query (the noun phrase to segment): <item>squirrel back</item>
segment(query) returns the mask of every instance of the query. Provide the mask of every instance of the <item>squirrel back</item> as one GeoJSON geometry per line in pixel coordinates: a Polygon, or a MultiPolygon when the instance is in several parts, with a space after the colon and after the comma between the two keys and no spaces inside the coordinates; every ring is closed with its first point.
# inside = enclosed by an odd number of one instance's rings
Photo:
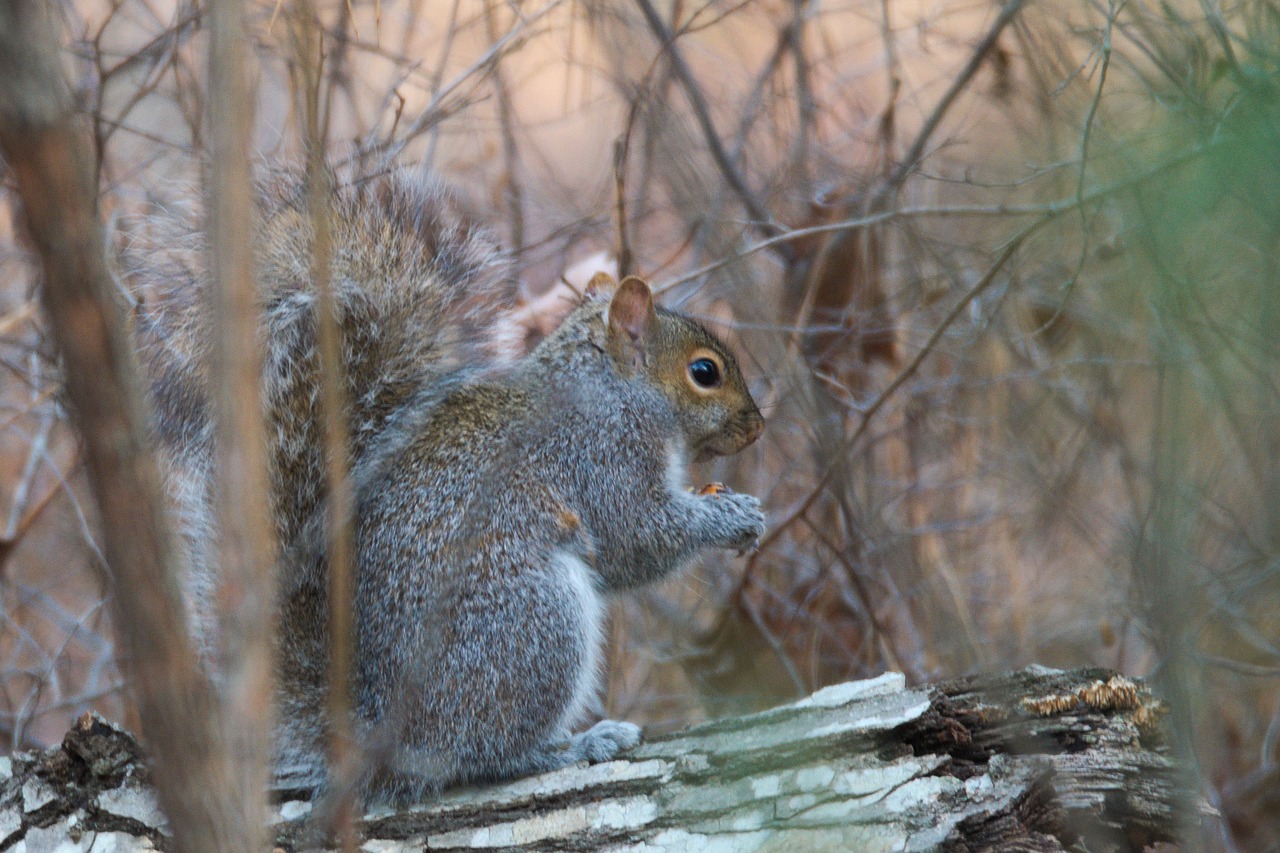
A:
{"type": "MultiPolygon", "coordinates": [[[[334,291],[341,335],[351,468],[408,398],[453,371],[493,360],[503,346],[506,316],[516,297],[512,262],[489,230],[479,225],[447,187],[406,169],[333,188],[326,196],[331,233],[330,285],[334,291]]],[[[265,344],[261,390],[266,417],[274,522],[281,547],[291,544],[323,498],[323,442],[317,410],[320,392],[313,270],[313,226],[303,174],[277,168],[259,176],[254,237],[255,271],[260,293],[260,335],[265,344]]],[[[207,245],[199,211],[175,207],[149,219],[124,252],[124,272],[141,298],[134,331],[150,388],[154,427],[170,466],[192,472],[211,463],[212,439],[210,376],[213,342],[207,245]]],[[[185,499],[179,513],[191,524],[202,524],[200,508],[185,499]]],[[[210,479],[178,475],[185,483],[210,479]]]]}

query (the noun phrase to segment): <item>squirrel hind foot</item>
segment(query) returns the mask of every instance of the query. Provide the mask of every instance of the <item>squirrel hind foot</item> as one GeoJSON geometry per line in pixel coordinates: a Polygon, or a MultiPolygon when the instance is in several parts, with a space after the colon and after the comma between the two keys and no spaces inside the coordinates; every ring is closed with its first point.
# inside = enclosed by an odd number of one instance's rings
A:
{"type": "Polygon", "coordinates": [[[599,722],[586,731],[573,736],[570,740],[567,752],[577,754],[575,761],[584,760],[594,764],[614,759],[620,753],[635,747],[641,741],[641,729],[633,723],[606,719],[599,722]]]}
{"type": "Polygon", "coordinates": [[[586,731],[573,735],[567,742],[549,743],[536,748],[527,755],[521,767],[510,775],[511,778],[548,772],[577,764],[584,761],[590,764],[601,763],[615,759],[618,755],[636,746],[641,740],[641,728],[633,723],[606,719],[599,722],[586,731]]]}

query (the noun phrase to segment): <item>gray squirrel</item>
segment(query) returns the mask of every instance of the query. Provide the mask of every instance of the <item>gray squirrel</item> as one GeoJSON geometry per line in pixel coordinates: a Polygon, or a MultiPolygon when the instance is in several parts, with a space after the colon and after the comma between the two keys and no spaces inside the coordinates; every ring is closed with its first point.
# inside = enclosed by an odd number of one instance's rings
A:
{"type": "MultiPolygon", "coordinates": [[[[417,800],[459,783],[498,780],[612,756],[637,744],[641,731],[631,723],[608,720],[571,734],[598,701],[606,594],[666,578],[706,548],[751,549],[765,530],[759,500],[721,487],[692,492],[686,481],[687,462],[736,453],[759,437],[764,423],[731,353],[691,318],[657,307],[645,281],[596,275],[580,305],[528,355],[513,362],[497,357],[515,295],[511,260],[444,189],[427,179],[398,171],[333,189],[327,210],[333,234],[332,273],[342,334],[355,513],[355,668],[352,687],[356,729],[373,760],[362,784],[369,799],[417,800]]],[[[255,254],[261,296],[262,394],[268,429],[273,518],[280,548],[277,770],[308,785],[324,785],[329,641],[323,536],[324,507],[310,226],[304,182],[296,173],[274,170],[260,179],[255,254]]],[[[154,428],[182,537],[191,614],[202,648],[215,658],[211,594],[217,583],[212,507],[208,281],[198,215],[171,211],[125,252],[127,275],[143,298],[134,329],[150,390],[154,428]]]]}

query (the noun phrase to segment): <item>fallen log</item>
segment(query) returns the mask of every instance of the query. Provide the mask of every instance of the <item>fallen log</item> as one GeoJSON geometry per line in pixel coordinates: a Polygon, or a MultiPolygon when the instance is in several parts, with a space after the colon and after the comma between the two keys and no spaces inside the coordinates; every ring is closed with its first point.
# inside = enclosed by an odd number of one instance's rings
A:
{"type": "MultiPolygon", "coordinates": [[[[898,674],[828,687],[801,701],[758,714],[719,720],[645,742],[617,761],[565,769],[500,785],[450,791],[435,801],[401,811],[374,809],[358,823],[363,850],[385,853],[414,850],[819,851],[832,850],[1134,850],[1180,837],[1190,799],[1179,788],[1179,774],[1164,745],[1161,704],[1141,682],[1101,669],[1059,671],[1035,667],[1019,672],[976,676],[908,689],[898,674]]],[[[56,750],[12,755],[0,769],[0,852],[165,850],[166,825],[148,785],[148,772],[133,737],[93,715],[84,715],[56,750]]],[[[285,850],[303,849],[316,834],[307,801],[287,799],[276,806],[276,842],[285,850]]]]}

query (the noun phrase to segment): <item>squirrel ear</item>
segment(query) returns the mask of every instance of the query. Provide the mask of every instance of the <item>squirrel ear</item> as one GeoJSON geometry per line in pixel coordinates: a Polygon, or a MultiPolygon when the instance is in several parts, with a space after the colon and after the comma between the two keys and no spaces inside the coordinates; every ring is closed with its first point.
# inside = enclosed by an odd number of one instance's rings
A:
{"type": "Polygon", "coordinates": [[[647,283],[635,276],[628,276],[618,285],[606,314],[609,337],[615,346],[617,354],[633,365],[639,365],[644,359],[644,353],[657,322],[656,313],[652,293],[647,283]]]}
{"type": "Polygon", "coordinates": [[[589,299],[607,299],[617,290],[618,284],[609,273],[601,271],[594,274],[587,284],[584,293],[585,297],[589,299]]]}

